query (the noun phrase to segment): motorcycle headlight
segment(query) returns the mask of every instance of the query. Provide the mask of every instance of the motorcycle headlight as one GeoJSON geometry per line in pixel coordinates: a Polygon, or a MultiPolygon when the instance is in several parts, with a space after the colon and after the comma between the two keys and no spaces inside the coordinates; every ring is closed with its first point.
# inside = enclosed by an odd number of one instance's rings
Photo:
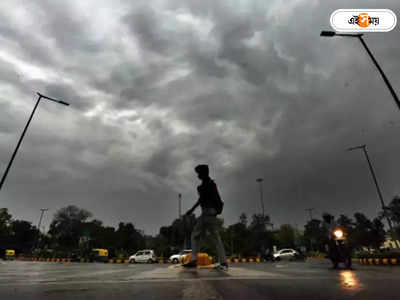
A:
{"type": "Polygon", "coordinates": [[[334,236],[339,239],[343,237],[343,231],[339,229],[338,229],[334,231],[334,236]]]}

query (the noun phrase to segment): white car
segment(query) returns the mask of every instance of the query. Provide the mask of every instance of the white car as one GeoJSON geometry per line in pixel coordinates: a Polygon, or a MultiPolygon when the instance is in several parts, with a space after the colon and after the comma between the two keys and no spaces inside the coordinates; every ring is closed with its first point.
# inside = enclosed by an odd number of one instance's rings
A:
{"type": "Polygon", "coordinates": [[[278,261],[282,259],[286,259],[290,260],[295,258],[296,255],[300,255],[299,254],[296,250],[292,249],[281,249],[273,254],[273,258],[278,261]]]}
{"type": "Polygon", "coordinates": [[[178,264],[176,263],[182,262],[186,255],[192,252],[192,250],[182,250],[177,254],[171,255],[169,259],[173,264],[178,264]]]}
{"type": "Polygon", "coordinates": [[[153,250],[140,250],[133,255],[129,257],[129,263],[152,263],[157,262],[157,258],[153,250]]]}

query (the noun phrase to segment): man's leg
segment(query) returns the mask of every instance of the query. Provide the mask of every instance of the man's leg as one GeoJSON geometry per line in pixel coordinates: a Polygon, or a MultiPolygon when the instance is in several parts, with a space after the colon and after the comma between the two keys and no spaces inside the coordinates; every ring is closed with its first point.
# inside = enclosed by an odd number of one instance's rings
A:
{"type": "Polygon", "coordinates": [[[197,255],[199,251],[201,235],[202,233],[202,220],[200,215],[195,225],[191,234],[191,244],[192,250],[191,257],[191,261],[197,261],[197,255]]]}
{"type": "Polygon", "coordinates": [[[217,225],[217,218],[215,217],[209,217],[211,218],[209,228],[208,228],[210,232],[214,238],[216,245],[218,257],[218,262],[221,264],[225,264],[226,262],[226,256],[224,246],[221,239],[219,231],[217,225]]]}

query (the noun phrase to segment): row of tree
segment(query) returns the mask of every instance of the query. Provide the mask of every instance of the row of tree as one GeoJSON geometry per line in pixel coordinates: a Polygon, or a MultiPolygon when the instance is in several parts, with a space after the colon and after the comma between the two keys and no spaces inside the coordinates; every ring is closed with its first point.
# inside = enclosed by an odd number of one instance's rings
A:
{"type": "Polygon", "coordinates": [[[39,236],[39,232],[36,227],[32,226],[30,222],[22,220],[13,220],[11,216],[6,208],[0,208],[0,250],[7,248],[10,249],[14,249],[21,253],[25,253],[31,251],[33,247],[39,236]]]}
{"type": "Polygon", "coordinates": [[[139,249],[145,247],[145,235],[131,223],[119,223],[117,228],[110,226],[104,226],[101,221],[96,219],[90,220],[93,214],[85,210],[72,205],[60,209],[56,212],[52,220],[48,233],[44,234],[39,232],[39,230],[29,222],[18,220],[13,220],[6,207],[0,210],[0,249],[15,249],[17,253],[30,254],[40,249],[41,254],[66,256],[74,254],[81,256],[88,256],[92,248],[101,248],[108,249],[111,256],[121,255],[126,256],[139,249]]]}
{"type": "MultiPolygon", "coordinates": [[[[140,249],[147,248],[154,249],[158,255],[166,257],[184,248],[190,248],[190,236],[196,221],[195,215],[190,215],[174,220],[171,225],[161,227],[157,236],[146,236],[131,223],[119,223],[118,227],[106,226],[99,220],[92,218],[92,214],[86,210],[72,205],[58,210],[52,219],[48,233],[43,234],[29,222],[22,220],[14,220],[6,208],[0,209],[0,249],[10,248],[15,250],[19,253],[31,253],[33,249],[41,249],[45,251],[56,251],[68,254],[73,253],[88,253],[93,248],[103,248],[108,249],[111,256],[126,256],[140,249]]],[[[278,228],[274,228],[269,217],[254,213],[249,220],[246,214],[241,214],[237,223],[224,227],[224,220],[220,218],[218,224],[227,254],[234,256],[251,256],[262,255],[273,247],[280,248],[293,248],[311,251],[324,251],[324,246],[328,235],[321,219],[311,219],[301,230],[289,224],[282,225],[278,228]]],[[[355,213],[353,218],[341,214],[335,222],[346,230],[350,244],[355,249],[378,249],[385,240],[386,233],[382,221],[383,217],[388,217],[393,222],[396,233],[400,236],[400,197],[395,197],[384,212],[377,217],[371,220],[361,213],[355,213]]],[[[214,255],[214,241],[206,236],[201,250],[214,255]]]]}

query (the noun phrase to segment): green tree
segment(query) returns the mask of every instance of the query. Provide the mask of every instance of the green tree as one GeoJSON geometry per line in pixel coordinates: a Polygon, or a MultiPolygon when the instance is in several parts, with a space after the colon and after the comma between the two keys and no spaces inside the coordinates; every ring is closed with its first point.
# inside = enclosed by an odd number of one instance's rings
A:
{"type": "Polygon", "coordinates": [[[346,229],[352,229],[354,225],[354,224],[353,220],[345,215],[341,214],[343,215],[340,215],[336,222],[337,222],[338,225],[346,229]]]}
{"type": "Polygon", "coordinates": [[[250,235],[250,231],[247,227],[247,217],[243,212],[239,218],[239,222],[234,224],[230,225],[225,232],[223,239],[225,245],[229,244],[229,250],[233,250],[233,254],[232,252],[231,255],[239,255],[243,256],[250,255],[252,246],[251,248],[250,242],[251,240],[250,235]],[[229,231],[229,236],[227,235],[229,231]]]}
{"type": "Polygon", "coordinates": [[[12,218],[11,214],[8,213],[8,209],[6,208],[1,208],[0,211],[0,259],[3,255],[4,257],[4,252],[6,248],[10,248],[11,247],[10,242],[10,225],[12,218]]]}
{"type": "MultiPolygon", "coordinates": [[[[387,207],[386,213],[387,215],[396,226],[399,226],[400,224],[400,196],[398,195],[396,195],[391,201],[387,207]]],[[[384,215],[384,213],[380,214],[383,215],[384,215]]]]}
{"type": "Polygon", "coordinates": [[[38,229],[36,227],[32,226],[31,222],[26,221],[22,220],[15,220],[11,222],[10,227],[11,243],[12,247],[20,253],[27,253],[33,248],[34,244],[37,240],[39,233],[38,229]]]}
{"type": "Polygon", "coordinates": [[[376,218],[371,221],[364,214],[360,213],[354,213],[355,220],[355,224],[353,237],[356,248],[360,248],[365,247],[369,249],[372,248],[378,249],[385,240],[385,233],[384,226],[380,219],[381,218],[376,218]]]}
{"type": "Polygon", "coordinates": [[[132,253],[136,251],[145,247],[145,240],[143,235],[136,229],[132,223],[126,223],[120,222],[117,229],[115,233],[116,234],[117,248],[121,250],[125,253],[132,253]]]}
{"type": "Polygon", "coordinates": [[[293,226],[289,224],[283,224],[276,233],[276,237],[278,244],[279,248],[295,248],[295,241],[296,237],[295,234],[295,230],[293,226]]]}
{"type": "Polygon", "coordinates": [[[67,250],[73,249],[77,249],[79,246],[79,239],[83,236],[84,232],[84,222],[93,215],[90,212],[73,205],[71,205],[60,209],[56,212],[50,225],[49,233],[58,248],[63,248],[67,250]]]}
{"type": "Polygon", "coordinates": [[[307,249],[311,250],[324,251],[324,245],[326,241],[327,237],[323,228],[322,229],[322,224],[321,220],[316,219],[312,219],[303,227],[305,227],[304,234],[304,240],[306,244],[307,249]]]}
{"type": "Polygon", "coordinates": [[[249,254],[253,256],[263,255],[266,249],[272,249],[273,245],[275,242],[272,232],[267,230],[267,226],[271,225],[270,218],[268,215],[263,216],[262,214],[255,214],[252,216],[252,220],[247,230],[249,231],[248,242],[248,249],[246,249],[249,254]]]}
{"type": "Polygon", "coordinates": [[[370,232],[372,225],[372,223],[364,214],[360,213],[355,213],[354,216],[355,220],[354,235],[353,235],[355,247],[359,249],[363,247],[370,248],[370,232]]]}
{"type": "Polygon", "coordinates": [[[248,223],[247,215],[244,213],[242,213],[239,217],[240,222],[239,220],[239,222],[246,227],[247,227],[247,221],[248,223]]]}
{"type": "Polygon", "coordinates": [[[386,233],[384,229],[384,225],[381,220],[380,218],[375,218],[372,220],[372,224],[370,234],[370,242],[371,246],[375,249],[379,249],[380,246],[384,243],[386,235],[386,233]]]}
{"type": "Polygon", "coordinates": [[[12,215],[8,213],[8,209],[6,208],[1,208],[0,211],[0,237],[1,239],[5,239],[9,238],[10,230],[10,226],[12,218],[12,215]]]}

